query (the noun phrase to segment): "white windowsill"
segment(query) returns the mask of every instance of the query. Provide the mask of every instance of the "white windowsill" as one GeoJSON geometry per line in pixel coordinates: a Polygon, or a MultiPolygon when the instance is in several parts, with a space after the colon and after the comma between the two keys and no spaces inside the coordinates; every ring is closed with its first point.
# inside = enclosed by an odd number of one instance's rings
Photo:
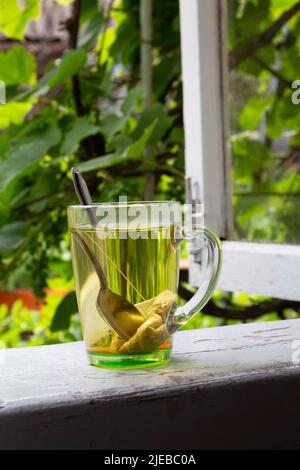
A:
{"type": "Polygon", "coordinates": [[[245,438],[250,445],[258,442],[276,442],[279,447],[283,434],[276,428],[288,417],[291,433],[299,421],[300,410],[295,406],[291,419],[285,407],[291,402],[290,394],[299,392],[300,378],[300,367],[292,364],[292,340],[300,340],[300,321],[294,320],[179,332],[176,336],[173,361],[167,366],[160,368],[121,371],[98,369],[87,364],[83,343],[79,343],[6,350],[6,364],[0,365],[1,376],[0,419],[0,448],[101,448],[105,449],[140,448],[193,448],[212,445],[243,446],[245,438]],[[277,412],[275,426],[268,417],[277,412]],[[298,383],[297,391],[293,386],[285,386],[290,381],[298,383]],[[254,417],[258,427],[253,435],[252,424],[254,417]],[[236,431],[227,432],[224,428],[236,426],[236,431]],[[275,400],[280,392],[280,404],[275,400]],[[218,426],[214,433],[213,426],[218,426]]]}
{"type": "MultiPolygon", "coordinates": [[[[232,241],[226,241],[222,243],[223,249],[223,262],[219,284],[219,287],[227,291],[235,291],[246,292],[250,294],[267,296],[278,298],[300,301],[300,246],[259,243],[252,243],[232,241]]],[[[197,286],[201,281],[201,274],[199,265],[193,263],[190,267],[190,280],[191,284],[197,286]]]]}

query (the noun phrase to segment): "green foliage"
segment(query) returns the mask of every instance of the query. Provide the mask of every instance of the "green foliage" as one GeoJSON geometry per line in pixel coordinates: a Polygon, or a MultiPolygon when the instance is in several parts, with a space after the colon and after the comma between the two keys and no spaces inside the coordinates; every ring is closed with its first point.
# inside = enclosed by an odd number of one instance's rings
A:
{"type": "Polygon", "coordinates": [[[241,128],[247,130],[252,131],[256,130],[260,123],[263,116],[271,106],[273,96],[269,95],[267,98],[260,96],[255,96],[251,97],[244,108],[240,114],[239,119],[239,124],[241,128]]]}
{"type": "Polygon", "coordinates": [[[16,98],[20,101],[28,100],[34,98],[38,98],[46,94],[53,88],[61,84],[69,79],[80,71],[83,67],[86,61],[87,55],[85,49],[75,49],[77,50],[72,50],[64,54],[64,55],[61,59],[59,64],[53,67],[40,79],[36,85],[32,87],[30,91],[24,93],[16,96],[16,98]]]}
{"type": "Polygon", "coordinates": [[[32,106],[30,102],[23,103],[13,102],[8,103],[0,106],[0,128],[5,129],[12,125],[20,125],[22,124],[26,114],[29,112],[32,106]]]}
{"type": "Polygon", "coordinates": [[[24,39],[24,34],[29,20],[34,19],[38,19],[40,15],[41,9],[41,4],[40,0],[25,0],[22,7],[17,0],[0,0],[0,30],[4,33],[6,37],[13,39],[17,39],[21,40],[24,39]]]}
{"type": "MultiPolygon", "coordinates": [[[[76,201],[71,181],[70,168],[75,165],[85,172],[95,200],[116,200],[122,193],[139,200],[143,198],[146,172],[152,171],[156,174],[157,197],[183,199],[183,139],[178,137],[182,131],[182,118],[180,72],[178,3],[167,0],[162,9],[161,2],[154,0],[154,51],[155,55],[153,105],[144,112],[142,104],[144,92],[140,85],[140,33],[138,4],[133,0],[121,0],[106,12],[96,0],[81,1],[76,48],[67,48],[60,58],[47,64],[37,78],[37,58],[21,43],[7,51],[0,51],[0,79],[6,83],[8,103],[0,107],[0,126],[5,132],[0,134],[0,288],[30,287],[40,296],[44,296],[44,290],[55,275],[68,280],[72,277],[65,208],[76,201]],[[144,159],[146,146],[152,150],[144,159]],[[169,34],[165,34],[166,23],[169,34]]],[[[27,0],[22,6],[16,1],[0,2],[0,32],[10,39],[23,41],[28,20],[39,18],[41,1],[27,0]]],[[[62,330],[67,331],[76,307],[73,292],[52,309],[53,322],[49,320],[44,330],[51,339],[62,330]]],[[[40,321],[35,314],[15,307],[24,313],[34,331],[39,328],[40,321]]],[[[20,345],[22,333],[12,319],[10,327],[15,329],[16,336],[10,345],[20,345]]],[[[69,0],[58,0],[61,5],[68,5],[69,0]]]]}
{"type": "Polygon", "coordinates": [[[57,126],[54,124],[51,126],[18,139],[11,145],[11,149],[7,152],[6,157],[3,161],[0,162],[0,192],[6,189],[8,185],[22,177],[36,166],[52,147],[56,145],[60,140],[61,132],[57,126]]]}
{"type": "Polygon", "coordinates": [[[289,0],[235,0],[229,4],[233,5],[230,16],[231,81],[235,86],[231,88],[233,176],[235,238],[251,240],[296,243],[300,243],[300,234],[297,214],[300,206],[299,177],[299,106],[293,104],[291,82],[298,78],[300,72],[299,63],[299,36],[300,14],[297,10],[276,28],[276,21],[284,14],[297,5],[297,1],[289,0]]]}
{"type": "Polygon", "coordinates": [[[156,124],[156,121],[149,126],[149,127],[145,129],[141,137],[130,145],[128,145],[122,153],[115,153],[93,159],[86,162],[78,165],[78,167],[82,173],[89,172],[98,169],[102,169],[112,167],[116,165],[122,164],[122,160],[128,162],[128,161],[135,160],[140,158],[146,145],[149,141],[149,139],[153,132],[153,130],[156,124]]]}
{"type": "Polygon", "coordinates": [[[90,123],[88,116],[83,116],[85,117],[80,117],[76,119],[72,122],[70,127],[65,134],[60,151],[62,155],[69,155],[75,153],[78,149],[80,142],[85,138],[91,135],[93,135],[99,132],[99,127],[96,126],[90,123]]]}
{"type": "Polygon", "coordinates": [[[61,301],[57,308],[51,324],[51,332],[55,332],[68,329],[70,327],[70,323],[72,315],[76,313],[78,310],[75,292],[73,290],[65,297],[61,301]]]}
{"type": "Polygon", "coordinates": [[[20,246],[25,239],[28,226],[25,222],[13,222],[4,226],[0,230],[0,253],[4,253],[8,251],[11,251],[20,246]]]}
{"type": "Polygon", "coordinates": [[[82,340],[80,324],[78,314],[69,317],[68,326],[62,323],[59,331],[53,331],[52,326],[52,322],[53,314],[59,303],[61,298],[49,293],[46,299],[46,302],[41,311],[36,311],[30,310],[23,305],[21,300],[17,300],[10,309],[4,304],[0,305],[0,335],[2,343],[6,347],[38,346],[45,344],[54,344],[82,340]]]}
{"type": "Polygon", "coordinates": [[[1,53],[0,58],[0,80],[4,81],[7,86],[30,83],[34,77],[34,73],[36,68],[36,63],[34,57],[25,49],[17,45],[16,47],[7,52],[1,53]]]}

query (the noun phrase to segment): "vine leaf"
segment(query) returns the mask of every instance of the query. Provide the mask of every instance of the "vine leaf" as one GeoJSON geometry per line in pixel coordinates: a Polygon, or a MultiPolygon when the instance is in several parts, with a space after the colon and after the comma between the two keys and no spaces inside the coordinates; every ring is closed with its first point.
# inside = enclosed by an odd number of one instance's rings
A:
{"type": "Polygon", "coordinates": [[[32,169],[35,164],[37,164],[40,159],[44,157],[48,150],[59,142],[61,137],[61,132],[55,124],[45,130],[27,137],[18,140],[8,153],[5,159],[0,162],[0,192],[6,188],[8,184],[19,178],[32,169]]]}
{"type": "Polygon", "coordinates": [[[56,332],[62,330],[68,329],[70,325],[71,316],[78,311],[76,296],[75,292],[73,291],[64,297],[58,306],[55,312],[51,325],[51,331],[56,332]]]}
{"type": "Polygon", "coordinates": [[[36,62],[33,55],[24,48],[19,46],[18,46],[6,52],[2,51],[0,53],[0,80],[4,81],[6,86],[30,83],[35,77],[34,73],[36,68],[36,62]]]}
{"type": "Polygon", "coordinates": [[[68,52],[63,56],[59,64],[44,75],[34,87],[29,91],[22,93],[15,98],[20,101],[28,100],[28,99],[41,96],[47,93],[49,90],[62,83],[74,75],[78,73],[81,68],[85,65],[87,54],[84,49],[76,49],[68,52]]]}
{"type": "Polygon", "coordinates": [[[39,19],[41,11],[41,4],[40,0],[25,0],[22,7],[19,6],[18,0],[0,0],[0,31],[8,38],[22,40],[24,39],[24,34],[27,27],[27,24],[30,19],[34,19],[35,20],[39,19]]]}
{"type": "Polygon", "coordinates": [[[146,109],[142,112],[137,126],[134,132],[133,136],[135,139],[140,137],[144,131],[151,123],[156,122],[148,142],[149,146],[156,144],[164,135],[167,130],[172,124],[175,118],[168,116],[164,108],[160,103],[156,103],[146,109]]]}
{"type": "Polygon", "coordinates": [[[76,152],[79,146],[80,141],[88,136],[93,135],[99,132],[99,126],[96,126],[90,123],[88,115],[77,119],[72,122],[72,125],[66,133],[61,147],[61,153],[65,155],[69,155],[76,152]]]}
{"type": "Polygon", "coordinates": [[[271,94],[267,97],[259,96],[252,96],[248,101],[246,105],[241,112],[239,118],[239,124],[243,129],[250,130],[256,130],[262,118],[266,112],[271,106],[274,100],[274,96],[275,95],[271,94]]]}
{"type": "Polygon", "coordinates": [[[6,252],[11,251],[19,247],[23,241],[26,237],[28,229],[28,224],[24,222],[14,222],[6,225],[0,229],[0,253],[2,254],[6,252]]]}
{"type": "Polygon", "coordinates": [[[143,151],[147,144],[150,138],[157,121],[154,121],[144,132],[141,137],[130,145],[120,154],[116,153],[112,153],[107,155],[95,158],[83,163],[78,165],[81,172],[87,172],[96,170],[103,169],[117,165],[126,162],[126,161],[139,159],[143,155],[143,151]]]}
{"type": "Polygon", "coordinates": [[[11,124],[18,125],[22,124],[23,120],[26,115],[30,110],[32,108],[32,104],[29,102],[19,103],[21,102],[10,102],[6,104],[0,105],[0,129],[4,129],[8,128],[11,124]]]}

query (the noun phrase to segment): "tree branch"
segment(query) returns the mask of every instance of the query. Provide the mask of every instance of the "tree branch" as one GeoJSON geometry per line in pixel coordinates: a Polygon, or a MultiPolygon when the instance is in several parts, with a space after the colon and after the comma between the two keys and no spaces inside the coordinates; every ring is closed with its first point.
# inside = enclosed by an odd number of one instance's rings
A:
{"type": "Polygon", "coordinates": [[[246,59],[251,58],[256,54],[257,50],[271,43],[274,38],[284,25],[295,15],[300,11],[300,0],[295,4],[290,9],[285,11],[273,24],[262,33],[258,36],[241,45],[238,49],[230,53],[229,58],[230,70],[236,66],[241,62],[246,59]]]}
{"type": "Polygon", "coordinates": [[[291,82],[284,77],[276,70],[271,67],[261,59],[259,57],[255,56],[252,59],[260,65],[270,73],[276,78],[278,79],[280,83],[284,85],[285,87],[290,88],[291,86],[291,82]]]}
{"type": "MultiPolygon", "coordinates": [[[[300,303],[293,300],[272,299],[261,303],[240,309],[236,308],[232,305],[229,305],[225,307],[220,307],[215,304],[213,300],[209,301],[201,311],[207,315],[210,315],[214,317],[223,318],[227,320],[254,320],[265,314],[274,312],[281,313],[288,308],[298,311],[300,314],[300,303]]],[[[194,293],[184,287],[181,282],[179,285],[178,293],[184,300],[189,300],[193,297],[194,293]]],[[[187,282],[188,273],[186,269],[180,271],[180,280],[187,282]]]]}
{"type": "Polygon", "coordinates": [[[269,301],[263,302],[259,304],[247,307],[241,310],[230,308],[224,308],[218,307],[211,299],[208,303],[203,310],[206,314],[227,319],[236,320],[253,320],[259,318],[260,316],[274,312],[279,313],[288,308],[293,309],[299,311],[300,306],[299,302],[275,299],[269,301]]]}
{"type": "MultiPolygon", "coordinates": [[[[265,314],[276,312],[281,312],[285,309],[289,308],[299,312],[300,308],[300,302],[277,299],[272,299],[272,300],[260,303],[256,305],[246,307],[243,309],[237,309],[232,306],[229,306],[225,308],[217,306],[211,299],[202,310],[202,312],[208,315],[229,320],[254,320],[265,314]]],[[[184,287],[185,286],[179,285],[179,295],[183,297],[184,299],[189,300],[194,294],[184,287]]]]}
{"type": "MultiPolygon", "coordinates": [[[[78,40],[79,26],[80,12],[81,4],[81,0],[74,0],[72,7],[72,15],[68,23],[67,27],[69,34],[69,44],[71,49],[76,49],[78,40]]],[[[80,84],[78,75],[77,74],[72,77],[72,87],[73,97],[77,114],[79,116],[83,116],[85,113],[84,108],[82,102],[80,88],[80,84]]]]}

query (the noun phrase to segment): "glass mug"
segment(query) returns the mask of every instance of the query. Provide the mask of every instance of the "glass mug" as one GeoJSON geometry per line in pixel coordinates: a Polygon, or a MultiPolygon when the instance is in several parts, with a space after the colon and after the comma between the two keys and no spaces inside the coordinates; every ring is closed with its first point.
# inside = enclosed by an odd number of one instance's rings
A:
{"type": "Polygon", "coordinates": [[[208,229],[200,227],[183,227],[180,202],[152,202],[112,203],[95,204],[88,206],[68,206],[68,221],[71,237],[72,260],[78,306],[84,339],[90,363],[96,366],[118,368],[132,368],[163,365],[171,359],[172,349],[172,335],[206,304],[215,289],[220,272],[221,262],[221,247],[219,239],[208,229]],[[180,244],[184,238],[193,245],[192,255],[201,256],[201,261],[204,266],[204,276],[200,287],[193,297],[184,306],[177,306],[176,299],[179,277],[180,244]]]}

